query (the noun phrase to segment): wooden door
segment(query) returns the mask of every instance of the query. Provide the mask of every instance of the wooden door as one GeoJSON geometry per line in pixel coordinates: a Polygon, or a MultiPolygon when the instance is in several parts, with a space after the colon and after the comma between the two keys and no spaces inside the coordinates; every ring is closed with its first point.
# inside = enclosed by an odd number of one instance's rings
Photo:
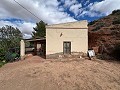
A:
{"type": "Polygon", "coordinates": [[[71,42],[63,42],[63,53],[66,54],[71,54],[71,42]]]}

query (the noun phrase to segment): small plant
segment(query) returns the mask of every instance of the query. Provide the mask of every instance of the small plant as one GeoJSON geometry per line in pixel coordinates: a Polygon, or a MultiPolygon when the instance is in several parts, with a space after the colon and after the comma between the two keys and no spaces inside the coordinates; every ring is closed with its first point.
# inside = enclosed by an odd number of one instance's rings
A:
{"type": "Polygon", "coordinates": [[[100,29],[102,27],[98,26],[94,29],[90,31],[96,31],[100,29]]]}
{"type": "Polygon", "coordinates": [[[0,61],[0,67],[1,67],[5,64],[7,63],[4,61],[0,61]]]}
{"type": "Polygon", "coordinates": [[[19,54],[15,53],[8,52],[5,54],[5,58],[6,62],[11,62],[15,61],[16,58],[19,58],[19,54]]]}
{"type": "Polygon", "coordinates": [[[113,21],[114,26],[116,24],[120,24],[120,18],[117,18],[117,19],[113,21]]]}
{"type": "Polygon", "coordinates": [[[103,22],[99,23],[100,28],[101,27],[104,27],[105,23],[101,23],[103,22]]]}
{"type": "Polygon", "coordinates": [[[94,21],[89,22],[88,26],[91,25],[95,24],[96,20],[94,21]]]}
{"type": "Polygon", "coordinates": [[[102,27],[104,27],[104,23],[99,23],[96,27],[96,28],[91,31],[96,31],[100,29],[102,27]]]}
{"type": "Polygon", "coordinates": [[[2,49],[0,49],[0,61],[6,60],[5,59],[5,51],[2,49]]]}

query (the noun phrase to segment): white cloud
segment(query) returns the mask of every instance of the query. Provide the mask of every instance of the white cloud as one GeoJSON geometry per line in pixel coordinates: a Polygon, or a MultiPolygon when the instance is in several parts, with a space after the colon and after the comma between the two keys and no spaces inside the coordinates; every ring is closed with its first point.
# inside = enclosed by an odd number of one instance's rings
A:
{"type": "Polygon", "coordinates": [[[70,6],[75,4],[79,2],[76,0],[65,0],[64,3],[64,7],[69,8],[70,6]]]}
{"type": "Polygon", "coordinates": [[[86,16],[84,15],[91,17],[92,17],[99,16],[97,17],[103,16],[103,14],[99,14],[93,11],[83,11],[81,14],[82,17],[86,16]]]}
{"type": "Polygon", "coordinates": [[[120,5],[118,4],[120,4],[120,0],[103,0],[105,1],[90,3],[87,7],[83,8],[82,9],[82,13],[78,16],[82,16],[83,17],[87,15],[87,16],[91,17],[95,17],[95,16],[99,17],[109,15],[111,12],[112,14],[113,9],[114,10],[120,9],[120,5]]]}
{"type": "Polygon", "coordinates": [[[13,23],[9,21],[5,21],[1,20],[0,23],[0,27],[2,27],[6,25],[9,25],[16,28],[16,27],[22,32],[24,36],[22,37],[26,38],[30,38],[33,30],[33,27],[35,27],[35,23],[28,22],[18,23],[20,22],[15,22],[13,23]]]}
{"type": "Polygon", "coordinates": [[[78,0],[61,0],[61,1],[63,4],[63,6],[59,6],[60,2],[59,2],[56,0],[16,0],[17,1],[22,5],[33,13],[38,17],[41,19],[36,18],[24,9],[18,5],[18,4],[14,2],[14,0],[0,0],[0,19],[15,18],[23,20],[23,23],[19,22],[13,23],[9,21],[0,21],[0,26],[8,25],[12,25],[16,27],[19,27],[21,31],[25,34],[26,38],[27,36],[28,38],[33,30],[34,25],[35,27],[35,23],[41,21],[39,20],[43,20],[46,23],[50,24],[54,24],[68,22],[74,21],[76,20],[72,17],[66,12],[65,11],[66,9],[69,10],[74,13],[75,16],[78,17],[84,16],[86,15],[91,17],[98,16],[98,17],[103,15],[107,15],[111,13],[112,11],[116,9],[120,9],[120,0],[105,0],[100,2],[92,3],[89,2],[91,1],[89,0],[87,0],[85,4],[87,5],[89,3],[89,5],[85,7],[82,7],[82,5],[80,5],[84,3],[79,3],[78,0]],[[99,12],[101,13],[96,13],[99,12]]]}
{"type": "Polygon", "coordinates": [[[77,1],[79,0],[61,0],[62,3],[64,3],[63,7],[64,9],[68,9],[70,12],[74,13],[75,17],[79,14],[81,10],[79,9],[82,8],[82,4],[77,1]]]}
{"type": "Polygon", "coordinates": [[[98,11],[106,15],[110,14],[113,10],[120,9],[120,0],[103,0],[105,1],[97,2],[95,4],[94,3],[92,7],[90,7],[90,10],[93,11],[98,11]]]}
{"type": "MultiPolygon", "coordinates": [[[[51,1],[47,0],[17,0],[17,1],[33,13],[38,17],[45,22],[49,24],[57,23],[61,23],[61,19],[60,21],[61,18],[65,19],[65,21],[63,19],[62,22],[64,22],[74,21],[75,19],[69,16],[66,12],[62,12],[58,7],[59,3],[57,0],[49,0],[51,1]],[[66,20],[67,17],[67,21],[66,20]]],[[[2,8],[2,13],[0,13],[0,15],[3,19],[3,17],[6,18],[4,17],[8,18],[9,17],[20,18],[26,21],[30,21],[29,20],[36,22],[40,21],[40,20],[32,15],[24,9],[14,2],[14,0],[1,0],[0,3],[0,8],[2,8]]]]}
{"type": "Polygon", "coordinates": [[[0,23],[0,27],[2,27],[6,25],[10,25],[11,26],[16,27],[16,25],[14,25],[10,22],[9,21],[5,21],[1,20],[0,23]]]}
{"type": "Polygon", "coordinates": [[[74,4],[76,5],[72,5],[69,10],[75,14],[76,17],[79,13],[80,11],[80,8],[83,6],[80,4],[74,4]]]}
{"type": "Polygon", "coordinates": [[[86,0],[85,4],[83,5],[86,5],[90,3],[90,0],[86,0]]]}
{"type": "Polygon", "coordinates": [[[32,37],[31,34],[25,34],[24,33],[23,38],[28,39],[32,37]]]}
{"type": "MultiPolygon", "coordinates": [[[[17,26],[15,23],[14,26],[19,27],[20,27],[21,31],[25,34],[29,34],[26,36],[29,36],[31,31],[33,30],[33,28],[34,24],[30,22],[34,22],[35,23],[41,21],[39,20],[43,20],[45,23],[52,24],[61,23],[75,21],[75,19],[65,12],[64,11],[62,7],[58,8],[59,2],[56,0],[16,0],[18,2],[26,8],[33,13],[38,17],[41,19],[39,19],[37,18],[32,15],[24,9],[18,5],[18,4],[14,2],[14,0],[0,0],[0,19],[7,18],[16,18],[24,20],[24,23],[20,24],[20,26],[17,26]]],[[[13,25],[13,23],[5,21],[0,21],[2,27],[2,25],[13,25]]],[[[19,24],[18,22],[17,24],[19,24]]]]}
{"type": "Polygon", "coordinates": [[[25,23],[19,25],[19,27],[22,33],[26,34],[30,34],[28,35],[32,34],[33,28],[33,27],[37,26],[33,23],[27,22],[23,22],[25,23]]]}

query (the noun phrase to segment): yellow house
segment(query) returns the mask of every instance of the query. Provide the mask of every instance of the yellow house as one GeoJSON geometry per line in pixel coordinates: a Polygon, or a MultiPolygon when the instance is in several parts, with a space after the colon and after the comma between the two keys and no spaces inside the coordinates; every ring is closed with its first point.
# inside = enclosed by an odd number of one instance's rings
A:
{"type": "Polygon", "coordinates": [[[50,25],[46,26],[46,58],[52,58],[59,57],[61,55],[66,54],[70,54],[74,52],[78,52],[78,53],[80,52],[87,53],[88,49],[88,26],[87,26],[88,24],[86,20],[84,20],[82,21],[73,22],[58,24],[50,25]]]}

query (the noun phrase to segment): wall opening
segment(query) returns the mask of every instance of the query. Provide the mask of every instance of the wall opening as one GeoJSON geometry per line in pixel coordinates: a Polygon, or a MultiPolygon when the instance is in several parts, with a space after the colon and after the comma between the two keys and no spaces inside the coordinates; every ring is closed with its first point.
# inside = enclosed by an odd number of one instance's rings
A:
{"type": "Polygon", "coordinates": [[[63,42],[63,54],[71,54],[71,42],[65,42],[67,41],[63,42]]]}

